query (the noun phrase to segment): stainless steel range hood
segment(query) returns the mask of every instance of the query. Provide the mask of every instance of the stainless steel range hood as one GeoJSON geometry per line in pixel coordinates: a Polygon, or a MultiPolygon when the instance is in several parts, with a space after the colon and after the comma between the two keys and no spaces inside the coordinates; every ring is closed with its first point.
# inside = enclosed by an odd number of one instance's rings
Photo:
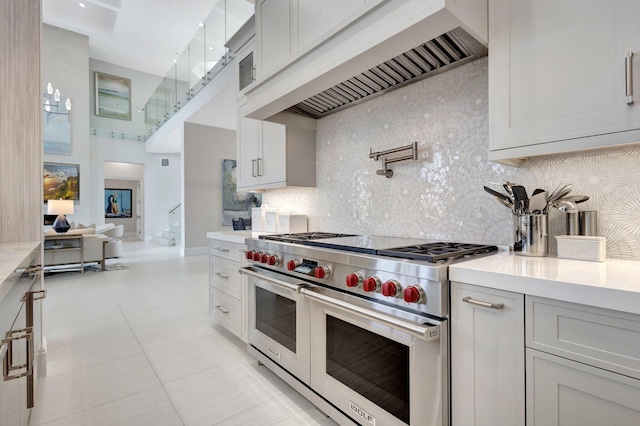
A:
{"type": "Polygon", "coordinates": [[[487,55],[487,48],[477,41],[464,30],[458,27],[393,58],[304,100],[286,110],[286,111],[314,118],[320,118],[389,91],[424,78],[432,76],[468,62],[487,55]]]}

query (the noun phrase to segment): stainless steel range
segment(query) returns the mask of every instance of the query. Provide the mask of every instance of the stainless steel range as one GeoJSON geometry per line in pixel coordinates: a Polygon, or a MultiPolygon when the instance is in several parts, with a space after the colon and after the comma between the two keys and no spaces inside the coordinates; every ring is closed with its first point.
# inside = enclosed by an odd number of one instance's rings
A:
{"type": "Polygon", "coordinates": [[[247,240],[249,266],[240,270],[248,276],[249,352],[340,424],[435,426],[449,425],[449,356],[448,325],[449,303],[448,264],[469,258],[491,254],[498,249],[494,246],[437,242],[401,238],[320,233],[270,235],[247,240]]]}

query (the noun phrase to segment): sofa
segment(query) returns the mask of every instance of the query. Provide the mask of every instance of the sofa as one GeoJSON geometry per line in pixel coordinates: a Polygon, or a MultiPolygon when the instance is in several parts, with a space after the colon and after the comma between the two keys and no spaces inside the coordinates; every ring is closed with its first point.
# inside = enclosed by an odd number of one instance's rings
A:
{"type": "MultiPolygon", "coordinates": [[[[96,227],[95,225],[85,227],[80,224],[75,227],[72,223],[72,227],[68,232],[62,235],[82,235],[83,241],[82,260],[80,256],[80,251],[74,250],[46,250],[46,239],[45,239],[44,262],[44,266],[52,266],[72,264],[87,263],[99,263],[104,271],[105,267],[105,259],[122,257],[122,242],[119,238],[123,236],[123,225],[114,226],[113,224],[101,225],[96,227]]],[[[59,235],[52,229],[47,229],[44,235],[59,235]]]]}

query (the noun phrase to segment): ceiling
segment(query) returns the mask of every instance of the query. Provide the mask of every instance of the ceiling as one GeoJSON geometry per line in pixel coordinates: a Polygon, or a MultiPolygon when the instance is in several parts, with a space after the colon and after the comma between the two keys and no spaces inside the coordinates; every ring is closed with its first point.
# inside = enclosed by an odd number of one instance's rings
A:
{"type": "MultiPolygon", "coordinates": [[[[89,54],[91,58],[148,73],[163,76],[172,68],[173,62],[183,51],[199,30],[199,23],[204,21],[214,10],[220,11],[220,19],[216,22],[226,22],[226,27],[236,29],[243,24],[237,16],[246,16],[248,11],[253,10],[253,1],[246,0],[48,0],[43,0],[43,22],[58,27],[89,36],[89,54]],[[226,6],[227,14],[223,14],[226,6]]],[[[222,46],[225,36],[225,29],[222,25],[218,28],[212,28],[208,25],[207,31],[220,32],[219,40],[222,46]]],[[[233,34],[226,34],[227,39],[233,34]]]]}

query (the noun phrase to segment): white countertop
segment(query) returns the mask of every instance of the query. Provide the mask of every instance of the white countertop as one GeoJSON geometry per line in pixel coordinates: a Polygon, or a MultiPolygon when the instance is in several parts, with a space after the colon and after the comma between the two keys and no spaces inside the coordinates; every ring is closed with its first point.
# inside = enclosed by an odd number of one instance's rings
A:
{"type": "Polygon", "coordinates": [[[518,256],[507,252],[450,265],[449,280],[509,291],[628,312],[640,314],[640,262],[612,259],[608,259],[604,262],[596,262],[562,259],[554,257],[545,257],[539,258],[518,256]]]}
{"type": "MultiPolygon", "coordinates": [[[[29,257],[32,252],[40,246],[40,241],[32,241],[28,242],[8,243],[0,243],[0,301],[10,289],[14,282],[14,280],[7,280],[17,268],[19,268],[26,261],[30,260],[29,257]]],[[[28,266],[28,263],[23,266],[28,266]]]]}
{"type": "Polygon", "coordinates": [[[238,231],[225,231],[207,232],[207,239],[213,239],[220,240],[234,243],[245,244],[245,238],[258,238],[262,234],[266,234],[263,232],[253,232],[250,230],[240,230],[238,231]]]}

